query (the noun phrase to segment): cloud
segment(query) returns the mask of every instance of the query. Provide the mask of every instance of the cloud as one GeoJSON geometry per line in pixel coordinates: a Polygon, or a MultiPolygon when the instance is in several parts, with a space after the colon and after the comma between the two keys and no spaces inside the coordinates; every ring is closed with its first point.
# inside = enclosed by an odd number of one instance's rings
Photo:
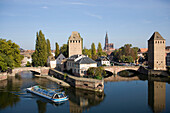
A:
{"type": "Polygon", "coordinates": [[[88,13],[86,12],[85,14],[92,17],[96,18],[101,20],[102,18],[102,16],[90,13],[88,13]]]}
{"type": "Polygon", "coordinates": [[[92,6],[94,5],[86,3],[80,2],[64,2],[64,4],[73,5],[88,6],[92,6]]]}
{"type": "Polygon", "coordinates": [[[44,9],[48,9],[48,7],[46,6],[41,7],[44,9]]]}

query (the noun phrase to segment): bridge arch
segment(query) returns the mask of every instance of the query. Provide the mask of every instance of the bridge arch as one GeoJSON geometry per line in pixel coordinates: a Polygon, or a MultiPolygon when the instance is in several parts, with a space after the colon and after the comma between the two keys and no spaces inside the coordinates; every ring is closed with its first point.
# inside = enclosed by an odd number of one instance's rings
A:
{"type": "Polygon", "coordinates": [[[125,70],[133,70],[138,71],[139,67],[140,66],[111,66],[107,67],[104,67],[105,70],[111,72],[116,75],[118,74],[118,72],[125,70]]]}
{"type": "Polygon", "coordinates": [[[41,74],[46,75],[48,75],[49,69],[49,67],[22,67],[18,68],[14,68],[12,71],[11,75],[14,76],[16,75],[14,74],[16,74],[23,71],[30,71],[36,74],[40,74],[41,76],[41,74]]]}

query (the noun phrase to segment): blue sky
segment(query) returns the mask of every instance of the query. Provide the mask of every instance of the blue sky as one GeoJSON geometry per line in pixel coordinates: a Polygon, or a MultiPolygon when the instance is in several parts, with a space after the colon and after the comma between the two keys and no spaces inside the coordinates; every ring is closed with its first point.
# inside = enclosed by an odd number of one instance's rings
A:
{"type": "Polygon", "coordinates": [[[63,44],[67,43],[68,37],[71,35],[72,31],[78,31],[84,39],[84,46],[89,49],[93,41],[97,46],[100,41],[103,47],[106,31],[108,32],[109,39],[109,43],[114,43],[114,47],[118,48],[122,46],[127,43],[131,43],[134,47],[135,46],[142,48],[147,47],[147,40],[150,38],[154,31],[158,31],[166,40],[166,45],[170,45],[170,0],[0,0],[0,38],[11,40],[19,45],[24,49],[35,49],[36,32],[40,30],[45,34],[46,40],[47,38],[50,40],[52,49],[55,49],[55,42],[58,42],[60,46],[63,44]]]}

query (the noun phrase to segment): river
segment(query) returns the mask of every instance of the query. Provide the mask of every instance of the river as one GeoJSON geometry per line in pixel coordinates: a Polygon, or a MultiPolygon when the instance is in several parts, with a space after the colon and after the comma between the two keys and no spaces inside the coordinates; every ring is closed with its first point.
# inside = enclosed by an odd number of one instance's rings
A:
{"type": "Polygon", "coordinates": [[[96,113],[154,113],[170,113],[170,84],[164,82],[149,80],[119,81],[120,82],[105,82],[104,92],[100,93],[89,91],[71,88],[65,88],[60,86],[54,82],[48,80],[44,78],[37,78],[33,76],[31,72],[21,72],[20,74],[14,77],[9,77],[8,80],[0,81],[0,113],[31,113],[29,112],[36,113],[96,113]],[[26,88],[34,85],[38,85],[55,90],[59,89],[66,92],[69,97],[69,100],[62,104],[55,104],[45,99],[35,95],[26,92],[26,88]]]}

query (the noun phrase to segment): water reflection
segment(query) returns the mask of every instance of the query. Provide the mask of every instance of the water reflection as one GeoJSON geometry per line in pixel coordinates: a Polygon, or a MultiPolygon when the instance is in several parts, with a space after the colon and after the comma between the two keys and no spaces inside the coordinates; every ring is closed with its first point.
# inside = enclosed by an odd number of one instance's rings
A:
{"type": "Polygon", "coordinates": [[[90,107],[95,106],[99,104],[103,101],[105,96],[104,92],[100,93],[95,92],[91,91],[83,90],[79,89],[69,88],[67,91],[67,93],[69,96],[70,109],[70,113],[81,113],[86,110],[89,110],[90,107]]]}
{"type": "Polygon", "coordinates": [[[158,113],[162,112],[165,108],[166,104],[166,84],[165,82],[151,81],[149,79],[148,84],[148,104],[152,109],[154,113],[158,113]]]}
{"type": "Polygon", "coordinates": [[[42,100],[37,100],[36,102],[38,106],[38,113],[45,113],[46,111],[46,103],[41,101],[42,100]]]}
{"type": "Polygon", "coordinates": [[[168,95],[170,94],[170,85],[165,83],[170,82],[165,78],[155,78],[151,77],[148,81],[148,76],[144,76],[142,75],[137,77],[141,78],[139,82],[134,81],[130,82],[111,82],[105,83],[105,93],[99,93],[91,91],[83,90],[72,88],[64,88],[49,80],[42,78],[36,78],[32,76],[32,73],[26,72],[21,72],[21,75],[15,77],[11,77],[4,81],[0,81],[0,112],[15,112],[20,113],[24,110],[25,113],[29,113],[27,109],[31,109],[37,112],[41,113],[64,112],[76,113],[89,112],[119,112],[147,112],[151,113],[152,112],[156,113],[163,112],[169,112],[170,108],[164,106],[170,106],[170,99],[168,95]],[[55,104],[50,101],[33,94],[25,92],[25,88],[29,87],[35,85],[40,85],[47,88],[55,90],[60,89],[66,93],[69,97],[69,101],[62,104],[55,104]],[[146,98],[148,92],[148,101],[146,98]],[[148,103],[148,106],[145,104],[148,103]],[[146,90],[148,86],[148,90],[146,90]]]}
{"type": "Polygon", "coordinates": [[[20,89],[18,89],[18,81],[15,81],[14,79],[14,81],[10,79],[3,81],[0,82],[0,89],[3,89],[3,91],[0,91],[0,110],[1,110],[9,106],[12,107],[17,104],[20,100],[19,96],[12,93],[10,92],[13,91],[20,91],[20,89]],[[16,85],[11,85],[14,84],[16,85]]]}

